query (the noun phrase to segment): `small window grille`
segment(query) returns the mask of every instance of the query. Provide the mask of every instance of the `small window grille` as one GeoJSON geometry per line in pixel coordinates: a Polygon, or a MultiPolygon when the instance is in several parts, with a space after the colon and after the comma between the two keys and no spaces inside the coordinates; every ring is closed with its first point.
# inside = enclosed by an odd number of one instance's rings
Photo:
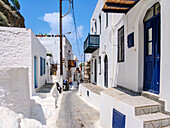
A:
{"type": "Polygon", "coordinates": [[[134,46],[134,32],[128,35],[128,48],[130,48],[134,46]]]}
{"type": "Polygon", "coordinates": [[[113,109],[113,119],[112,128],[125,128],[125,117],[126,119],[125,115],[124,115],[116,110],[117,109],[113,109]]]}
{"type": "Polygon", "coordinates": [[[87,91],[87,95],[89,98],[89,91],[87,91]]]}

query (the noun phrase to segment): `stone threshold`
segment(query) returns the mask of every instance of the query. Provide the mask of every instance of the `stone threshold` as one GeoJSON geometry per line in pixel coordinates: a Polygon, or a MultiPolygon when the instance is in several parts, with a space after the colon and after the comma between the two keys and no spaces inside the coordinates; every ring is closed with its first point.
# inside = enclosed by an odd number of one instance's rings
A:
{"type": "Polygon", "coordinates": [[[53,83],[47,83],[42,86],[36,89],[36,93],[50,93],[50,92],[52,88],[55,84],[53,83]]]}
{"type": "Polygon", "coordinates": [[[161,104],[157,102],[150,99],[146,98],[142,96],[138,93],[122,89],[122,88],[117,87],[115,88],[110,88],[103,91],[101,92],[112,97],[116,99],[118,99],[118,100],[130,105],[131,106],[136,107],[134,108],[138,107],[137,108],[149,106],[156,106],[161,104]]]}

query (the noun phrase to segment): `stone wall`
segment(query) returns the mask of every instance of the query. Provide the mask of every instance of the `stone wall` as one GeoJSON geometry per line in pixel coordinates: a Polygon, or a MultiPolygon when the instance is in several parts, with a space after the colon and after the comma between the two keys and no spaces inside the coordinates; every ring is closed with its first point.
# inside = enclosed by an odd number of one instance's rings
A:
{"type": "Polygon", "coordinates": [[[13,27],[18,27],[25,28],[25,20],[21,14],[17,11],[16,11],[14,7],[12,7],[8,0],[0,0],[0,26],[13,27]]]}

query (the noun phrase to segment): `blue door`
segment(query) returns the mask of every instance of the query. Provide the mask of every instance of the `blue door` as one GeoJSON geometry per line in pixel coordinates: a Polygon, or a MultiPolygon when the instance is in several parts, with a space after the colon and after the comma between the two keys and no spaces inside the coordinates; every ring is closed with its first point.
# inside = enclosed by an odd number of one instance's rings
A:
{"type": "Polygon", "coordinates": [[[37,63],[36,65],[37,61],[36,63],[37,59],[36,61],[36,56],[34,56],[34,87],[36,90],[37,86],[37,73],[36,69],[37,63]]]}
{"type": "Polygon", "coordinates": [[[144,61],[144,90],[150,91],[155,93],[159,94],[160,78],[160,14],[157,15],[148,20],[144,23],[145,27],[144,29],[145,33],[145,44],[144,48],[145,52],[144,61]]]}

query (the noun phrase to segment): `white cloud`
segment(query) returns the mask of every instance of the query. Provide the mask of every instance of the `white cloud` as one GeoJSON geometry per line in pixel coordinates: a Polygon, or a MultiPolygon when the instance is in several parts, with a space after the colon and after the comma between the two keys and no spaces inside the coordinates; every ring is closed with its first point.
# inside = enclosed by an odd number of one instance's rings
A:
{"type": "Polygon", "coordinates": [[[77,29],[78,32],[80,37],[83,37],[83,26],[81,24],[77,29]]]}
{"type": "MultiPolygon", "coordinates": [[[[63,28],[63,33],[71,32],[71,34],[67,35],[66,35],[71,43],[76,41],[75,33],[74,22],[71,14],[70,14],[66,16],[62,19],[63,21],[62,20],[63,28]]],[[[59,12],[56,12],[52,13],[46,13],[43,18],[43,21],[47,22],[49,24],[50,28],[51,29],[49,33],[54,34],[59,34],[59,12]]],[[[77,27],[77,29],[81,38],[83,35],[83,25],[82,27],[81,25],[77,27]]]]}

